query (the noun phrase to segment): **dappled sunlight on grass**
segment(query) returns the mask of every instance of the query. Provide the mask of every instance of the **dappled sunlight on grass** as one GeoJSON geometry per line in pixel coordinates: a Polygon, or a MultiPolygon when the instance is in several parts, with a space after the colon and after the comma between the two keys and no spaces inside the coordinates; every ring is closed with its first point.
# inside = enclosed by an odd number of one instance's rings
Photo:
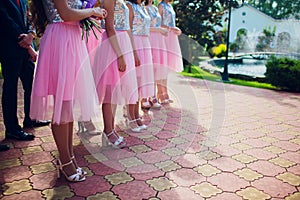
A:
{"type": "MultiPolygon", "coordinates": [[[[198,78],[206,80],[215,81],[221,81],[221,75],[218,75],[212,74],[196,66],[192,66],[191,71],[191,73],[188,73],[187,67],[183,72],[180,73],[184,76],[198,78]]],[[[230,78],[230,82],[225,82],[228,84],[232,84],[244,86],[260,88],[271,89],[276,89],[276,87],[271,85],[272,84],[258,82],[256,81],[247,81],[238,79],[230,78]]]]}

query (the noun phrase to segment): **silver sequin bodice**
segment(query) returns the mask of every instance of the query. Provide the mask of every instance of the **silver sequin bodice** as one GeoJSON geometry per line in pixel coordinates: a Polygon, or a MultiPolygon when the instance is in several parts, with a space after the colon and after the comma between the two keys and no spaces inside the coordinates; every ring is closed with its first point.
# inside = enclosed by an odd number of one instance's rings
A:
{"type": "Polygon", "coordinates": [[[161,16],[158,11],[158,8],[152,5],[148,5],[150,6],[147,6],[147,10],[150,17],[151,18],[150,27],[154,27],[159,28],[161,25],[162,20],[161,16]]]}
{"type": "Polygon", "coordinates": [[[133,22],[132,33],[134,35],[144,35],[148,36],[150,33],[150,17],[147,13],[147,12],[141,5],[128,2],[127,3],[132,5],[133,10],[134,14],[133,22]]]}
{"type": "MultiPolygon", "coordinates": [[[[53,0],[42,0],[43,2],[44,7],[46,14],[47,17],[49,21],[49,23],[63,22],[63,21],[58,13],[54,3],[53,0]]],[[[82,7],[82,2],[79,0],[68,0],[68,5],[72,8],[81,9],[82,7]]]]}
{"type": "Polygon", "coordinates": [[[170,27],[174,27],[176,26],[175,23],[176,14],[172,6],[173,5],[168,4],[164,2],[160,2],[159,5],[161,5],[163,9],[162,21],[162,25],[164,25],[170,27]]]}
{"type": "Polygon", "coordinates": [[[117,0],[116,3],[114,10],[114,24],[115,30],[128,30],[130,29],[129,20],[129,10],[126,4],[123,0],[117,0]]]}

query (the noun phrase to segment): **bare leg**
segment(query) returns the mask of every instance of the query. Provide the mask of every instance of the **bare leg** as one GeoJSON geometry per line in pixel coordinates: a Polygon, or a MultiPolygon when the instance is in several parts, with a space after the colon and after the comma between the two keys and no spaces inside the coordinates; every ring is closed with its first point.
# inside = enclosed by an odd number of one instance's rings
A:
{"type": "MultiPolygon", "coordinates": [[[[61,125],[53,124],[51,126],[52,132],[59,154],[60,160],[62,164],[65,164],[71,161],[71,156],[69,144],[70,144],[69,131],[69,123],[65,123],[67,124],[59,124],[61,125]]],[[[75,166],[70,164],[64,167],[64,170],[68,176],[72,175],[77,173],[75,166]]]]}
{"type": "Polygon", "coordinates": [[[104,133],[102,134],[105,134],[108,141],[109,140],[113,145],[113,146],[122,148],[123,147],[126,145],[126,142],[122,137],[121,141],[117,142],[121,138],[114,130],[114,117],[116,110],[116,105],[108,103],[106,103],[102,104],[103,119],[104,123],[104,133]],[[116,142],[118,143],[116,145],[115,142],[116,142]]]}
{"type": "MultiPolygon", "coordinates": [[[[69,137],[68,135],[69,139],[68,142],[70,155],[71,159],[74,155],[73,146],[73,122],[69,122],[71,123],[68,123],[68,131],[69,137]]],[[[75,158],[72,160],[76,168],[78,168],[77,162],[76,162],[75,158]]]]}
{"type": "Polygon", "coordinates": [[[111,133],[114,128],[114,117],[112,109],[112,104],[108,103],[106,103],[102,104],[103,119],[104,123],[104,132],[107,133],[111,133]]]}

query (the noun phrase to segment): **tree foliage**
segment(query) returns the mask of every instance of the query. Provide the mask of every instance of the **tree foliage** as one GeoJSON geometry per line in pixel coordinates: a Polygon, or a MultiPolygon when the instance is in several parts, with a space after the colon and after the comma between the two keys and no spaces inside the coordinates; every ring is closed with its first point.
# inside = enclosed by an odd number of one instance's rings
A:
{"type": "Polygon", "coordinates": [[[258,9],[264,13],[276,19],[286,19],[291,18],[300,19],[300,4],[299,0],[294,1],[290,0],[248,0],[248,4],[258,9]]]}
{"type": "MultiPolygon", "coordinates": [[[[182,0],[178,1],[175,1],[174,6],[175,11],[177,14],[177,26],[182,30],[184,34],[197,41],[200,45],[209,49],[215,45],[214,37],[216,32],[214,27],[218,26],[222,27],[221,20],[224,13],[227,7],[227,0],[218,0],[214,1],[208,0],[182,0]]],[[[233,7],[237,5],[236,1],[232,0],[232,5],[233,7]]]]}

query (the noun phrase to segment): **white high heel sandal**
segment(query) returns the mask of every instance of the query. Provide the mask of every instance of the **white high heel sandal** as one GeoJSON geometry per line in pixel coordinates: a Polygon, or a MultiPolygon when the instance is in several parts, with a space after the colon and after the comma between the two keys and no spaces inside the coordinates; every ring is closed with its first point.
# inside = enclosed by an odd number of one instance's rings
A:
{"type": "MultiPolygon", "coordinates": [[[[140,129],[142,130],[146,130],[148,127],[144,124],[142,123],[142,119],[141,118],[137,118],[136,121],[141,121],[142,125],[139,125],[140,129]]],[[[137,124],[138,124],[138,123],[137,122],[137,124]]]]}
{"type": "Polygon", "coordinates": [[[141,130],[145,130],[142,128],[136,123],[137,119],[131,120],[130,121],[127,117],[125,121],[125,122],[127,126],[131,129],[132,132],[136,132],[137,133],[143,131],[141,130]]]}
{"type": "Polygon", "coordinates": [[[63,164],[61,162],[58,158],[57,160],[57,166],[58,178],[60,178],[61,174],[62,173],[68,181],[73,182],[80,182],[85,180],[87,178],[81,174],[78,173],[78,170],[77,173],[69,176],[66,173],[63,169],[63,167],[73,164],[72,159],[70,162],[63,164]]]}
{"type": "MultiPolygon", "coordinates": [[[[87,172],[82,169],[81,167],[77,167],[76,171],[77,169],[77,173],[81,174],[82,175],[87,175],[87,172]]],[[[75,157],[74,154],[71,158],[72,162],[75,163],[72,161],[75,161],[75,157]]],[[[75,164],[75,166],[76,166],[76,165],[75,164]]]]}
{"type": "Polygon", "coordinates": [[[115,131],[116,130],[111,130],[113,131],[107,134],[104,132],[103,131],[102,138],[102,145],[105,147],[110,145],[115,148],[122,148],[126,146],[126,139],[125,141],[124,137],[118,135],[115,131]],[[112,142],[108,139],[111,135],[115,136],[117,139],[116,141],[112,142]]]}
{"type": "Polygon", "coordinates": [[[96,129],[95,125],[91,122],[93,121],[78,121],[78,133],[88,133],[93,135],[100,134],[100,131],[96,129]]]}

